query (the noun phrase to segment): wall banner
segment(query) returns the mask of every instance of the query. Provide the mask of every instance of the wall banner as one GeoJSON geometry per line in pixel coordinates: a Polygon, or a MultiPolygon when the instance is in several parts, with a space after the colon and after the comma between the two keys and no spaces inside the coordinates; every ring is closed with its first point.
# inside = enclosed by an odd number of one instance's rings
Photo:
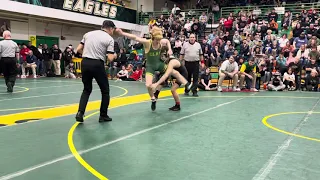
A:
{"type": "Polygon", "coordinates": [[[95,16],[122,21],[130,23],[136,23],[136,10],[129,9],[122,6],[113,4],[107,3],[107,0],[31,0],[33,1],[25,0],[11,0],[14,1],[36,5],[51,8],[70,11],[78,13],[90,15],[95,16]]]}

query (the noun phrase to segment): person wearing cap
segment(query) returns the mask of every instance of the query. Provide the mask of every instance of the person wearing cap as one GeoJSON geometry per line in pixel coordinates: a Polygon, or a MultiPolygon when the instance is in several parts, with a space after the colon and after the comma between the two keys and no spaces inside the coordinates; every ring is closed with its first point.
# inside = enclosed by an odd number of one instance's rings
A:
{"type": "Polygon", "coordinates": [[[15,84],[17,73],[17,62],[19,59],[19,49],[18,44],[11,40],[11,35],[10,31],[5,31],[4,30],[3,35],[4,40],[0,41],[0,61],[2,61],[3,74],[5,79],[5,81],[7,88],[7,92],[11,93],[13,92],[13,88],[15,84]]]}
{"type": "Polygon", "coordinates": [[[112,61],[115,59],[114,50],[114,40],[112,37],[116,28],[115,24],[109,20],[105,20],[102,25],[101,30],[96,30],[86,33],[78,46],[76,52],[82,54],[83,59],[81,65],[82,80],[84,87],[80,100],[78,112],[76,115],[76,121],[82,123],[84,115],[89,98],[92,91],[92,81],[94,77],[99,86],[102,94],[102,99],[100,109],[100,113],[99,122],[113,121],[108,115],[108,110],[110,99],[110,95],[109,84],[107,76],[105,69],[105,65],[107,60],[112,61]]]}

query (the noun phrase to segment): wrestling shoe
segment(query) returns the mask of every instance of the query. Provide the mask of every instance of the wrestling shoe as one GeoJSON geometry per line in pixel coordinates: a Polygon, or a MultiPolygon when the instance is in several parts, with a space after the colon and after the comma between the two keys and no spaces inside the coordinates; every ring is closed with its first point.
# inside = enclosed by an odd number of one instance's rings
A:
{"type": "Polygon", "coordinates": [[[168,109],[171,111],[180,111],[180,105],[174,105],[174,106],[168,109]]]}
{"type": "Polygon", "coordinates": [[[156,99],[152,99],[151,110],[154,111],[156,110],[156,99]]]}

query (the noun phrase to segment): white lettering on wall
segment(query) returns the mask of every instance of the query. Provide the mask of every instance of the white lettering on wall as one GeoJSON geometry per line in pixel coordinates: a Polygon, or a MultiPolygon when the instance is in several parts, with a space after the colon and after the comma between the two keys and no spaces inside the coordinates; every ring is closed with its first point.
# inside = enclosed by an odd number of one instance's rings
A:
{"type": "Polygon", "coordinates": [[[110,6],[109,4],[102,4],[101,15],[101,16],[108,17],[110,6]]]}
{"type": "Polygon", "coordinates": [[[84,0],[78,0],[73,9],[73,11],[85,12],[84,11],[84,0]]]}
{"type": "Polygon", "coordinates": [[[100,8],[101,4],[98,2],[95,3],[94,15],[96,15],[101,16],[101,12],[100,8]]]}
{"type": "Polygon", "coordinates": [[[117,11],[117,7],[115,6],[111,6],[109,14],[110,19],[111,18],[116,18],[117,11]]]}
{"type": "Polygon", "coordinates": [[[93,5],[94,7],[94,2],[90,0],[87,0],[85,6],[85,13],[90,14],[92,14],[94,8],[93,5]]]}
{"type": "Polygon", "coordinates": [[[112,18],[116,18],[117,14],[117,6],[111,6],[110,4],[104,3],[100,4],[102,3],[92,0],[76,0],[74,7],[73,4],[75,0],[64,0],[64,2],[63,9],[72,10],[78,12],[84,12],[88,14],[92,14],[94,15],[112,18]]]}
{"type": "Polygon", "coordinates": [[[65,9],[72,10],[74,0],[64,0],[63,8],[65,9]]]}

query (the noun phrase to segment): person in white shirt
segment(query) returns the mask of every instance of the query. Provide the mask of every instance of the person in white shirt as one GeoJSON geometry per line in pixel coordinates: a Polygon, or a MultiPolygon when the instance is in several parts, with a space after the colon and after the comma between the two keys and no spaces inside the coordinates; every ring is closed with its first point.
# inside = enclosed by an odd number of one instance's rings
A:
{"type": "Polygon", "coordinates": [[[188,18],[187,21],[185,25],[184,24],[184,28],[188,31],[192,30],[191,29],[191,27],[193,23],[192,24],[188,18]]]}
{"type": "Polygon", "coordinates": [[[172,10],[172,14],[175,15],[176,15],[180,14],[181,10],[180,8],[175,5],[177,4],[174,4],[174,6],[172,10]]]}
{"type": "Polygon", "coordinates": [[[128,77],[128,71],[127,71],[125,66],[123,64],[122,69],[123,70],[121,70],[117,73],[117,77],[118,77],[117,81],[121,81],[127,79],[128,77]]]}
{"type": "Polygon", "coordinates": [[[285,47],[287,42],[289,41],[286,34],[282,34],[284,35],[279,39],[279,45],[281,48],[285,47]]]}
{"type": "Polygon", "coordinates": [[[291,68],[289,67],[287,71],[288,72],[285,72],[283,77],[283,81],[285,85],[285,89],[290,90],[288,91],[293,91],[295,88],[295,75],[293,73],[291,68]]]}
{"type": "Polygon", "coordinates": [[[223,62],[220,69],[219,70],[219,76],[218,87],[218,91],[222,92],[222,87],[221,87],[223,82],[226,77],[232,78],[233,80],[233,91],[240,91],[240,89],[238,87],[237,89],[238,77],[239,79],[238,74],[239,68],[237,62],[236,63],[233,56],[231,56],[231,57],[223,62]]]}

